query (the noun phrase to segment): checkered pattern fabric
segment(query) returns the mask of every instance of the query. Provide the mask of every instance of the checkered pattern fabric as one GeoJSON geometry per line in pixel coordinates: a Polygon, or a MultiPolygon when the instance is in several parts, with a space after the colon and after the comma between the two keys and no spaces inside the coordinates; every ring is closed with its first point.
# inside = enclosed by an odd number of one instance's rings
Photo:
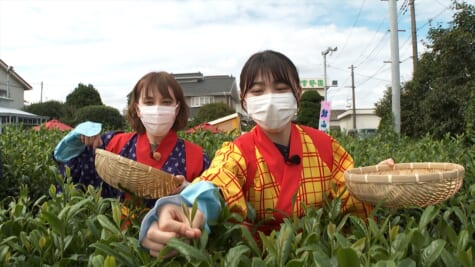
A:
{"type": "MultiPolygon", "coordinates": [[[[281,188],[280,184],[275,178],[259,149],[255,147],[257,166],[255,176],[248,191],[245,195],[242,190],[246,181],[247,169],[246,160],[239,148],[231,142],[225,142],[217,152],[209,168],[196,181],[210,181],[219,187],[227,204],[231,210],[245,216],[247,215],[247,200],[256,210],[257,219],[270,218],[275,212],[280,192],[287,188],[281,188]]],[[[294,199],[293,211],[294,215],[304,216],[303,204],[308,207],[312,206],[321,207],[326,193],[331,199],[342,193],[343,211],[351,211],[360,216],[367,216],[371,208],[355,199],[345,189],[344,171],[353,167],[353,159],[335,139],[331,138],[333,153],[333,167],[331,171],[322,160],[309,135],[301,128],[297,126],[302,146],[302,155],[301,159],[302,169],[300,183],[294,199]]],[[[275,155],[277,160],[282,160],[281,164],[285,165],[285,159],[280,155],[275,155]]],[[[283,179],[292,179],[290,176],[283,179]]]]}

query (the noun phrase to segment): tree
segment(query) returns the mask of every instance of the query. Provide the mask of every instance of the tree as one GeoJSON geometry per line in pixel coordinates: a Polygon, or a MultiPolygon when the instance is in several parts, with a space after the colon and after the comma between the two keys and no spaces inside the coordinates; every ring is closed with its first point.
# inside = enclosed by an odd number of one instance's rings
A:
{"type": "Polygon", "coordinates": [[[224,103],[210,103],[212,104],[208,104],[201,106],[194,118],[192,123],[190,123],[190,126],[195,126],[200,124],[204,122],[208,122],[228,115],[235,113],[235,110],[224,103]]]}
{"type": "Polygon", "coordinates": [[[381,120],[378,127],[378,131],[382,131],[384,129],[394,129],[393,124],[392,107],[391,103],[392,95],[392,88],[388,87],[384,94],[384,95],[379,101],[375,103],[375,114],[381,118],[381,120]]]}
{"type": "Polygon", "coordinates": [[[319,122],[319,117],[321,105],[323,98],[318,92],[313,90],[310,90],[303,93],[301,97],[299,109],[297,115],[296,123],[306,125],[311,127],[318,128],[319,122]]]}
{"type": "Polygon", "coordinates": [[[58,101],[53,100],[40,103],[34,103],[28,106],[25,106],[24,109],[27,112],[29,112],[37,115],[46,116],[50,118],[51,119],[57,119],[62,121],[65,118],[70,116],[70,114],[68,114],[68,109],[65,105],[64,103],[58,101]]]}
{"type": "Polygon", "coordinates": [[[441,137],[448,133],[455,135],[466,132],[467,121],[464,116],[470,116],[469,111],[473,106],[470,101],[470,97],[473,87],[469,85],[475,77],[475,6],[464,3],[454,2],[453,7],[455,11],[453,19],[447,28],[437,27],[429,29],[427,44],[425,44],[428,49],[421,57],[417,64],[417,67],[412,80],[404,84],[401,95],[401,133],[414,137],[419,137],[429,133],[435,137],[441,137]]]}
{"type": "Polygon", "coordinates": [[[85,84],[79,83],[77,88],[75,88],[73,92],[66,96],[66,104],[71,107],[75,109],[80,109],[80,108],[92,105],[103,105],[100,95],[96,89],[90,84],[86,86],[85,84]]]}
{"type": "Polygon", "coordinates": [[[72,125],[76,125],[82,122],[86,121],[90,121],[99,122],[103,124],[103,129],[110,130],[121,130],[125,127],[125,122],[124,118],[116,108],[110,107],[102,105],[95,105],[93,106],[87,106],[82,108],[78,110],[74,118],[72,125]]]}

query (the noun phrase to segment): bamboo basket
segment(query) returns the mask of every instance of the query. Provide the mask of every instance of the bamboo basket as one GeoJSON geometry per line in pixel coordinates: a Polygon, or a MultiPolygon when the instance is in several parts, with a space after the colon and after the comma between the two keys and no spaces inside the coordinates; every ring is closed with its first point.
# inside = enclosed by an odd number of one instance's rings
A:
{"type": "Polygon", "coordinates": [[[345,171],[344,176],[348,190],[354,196],[361,201],[373,204],[381,203],[382,207],[391,207],[396,208],[416,206],[423,207],[436,204],[444,201],[451,197],[459,190],[463,183],[464,171],[464,167],[460,165],[452,163],[436,162],[422,162],[418,163],[399,163],[391,167],[387,165],[378,165],[356,168],[345,171]]]}
{"type": "Polygon", "coordinates": [[[95,164],[96,170],[102,180],[113,187],[147,199],[155,199],[172,194],[173,192],[180,184],[176,177],[171,174],[116,154],[102,149],[95,149],[95,164]]]}

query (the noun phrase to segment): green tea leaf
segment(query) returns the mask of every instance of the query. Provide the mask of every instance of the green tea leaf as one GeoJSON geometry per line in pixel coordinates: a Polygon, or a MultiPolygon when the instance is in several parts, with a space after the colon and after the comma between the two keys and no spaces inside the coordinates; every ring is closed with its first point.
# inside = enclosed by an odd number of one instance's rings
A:
{"type": "Polygon", "coordinates": [[[388,260],[382,260],[380,261],[379,261],[375,264],[372,266],[377,267],[396,267],[396,263],[394,261],[388,260]]]}
{"type": "Polygon", "coordinates": [[[444,248],[440,256],[444,264],[444,266],[457,266],[458,264],[456,259],[455,256],[446,249],[444,248]]]}
{"type": "Polygon", "coordinates": [[[121,217],[122,215],[121,208],[118,202],[116,201],[111,201],[112,217],[115,224],[119,226],[121,223],[121,217]]]}
{"type": "Polygon", "coordinates": [[[267,236],[261,232],[258,232],[258,233],[263,245],[263,250],[264,250],[268,251],[269,255],[275,259],[277,258],[277,249],[274,240],[275,232],[273,232],[268,236],[267,236]]]}
{"type": "Polygon", "coordinates": [[[327,227],[327,234],[330,239],[333,239],[333,236],[336,231],[336,227],[335,224],[331,223],[329,223],[327,227]]]}
{"type": "Polygon", "coordinates": [[[399,231],[399,225],[395,225],[397,226],[393,226],[390,230],[389,235],[389,240],[392,241],[394,240],[399,231]]]}
{"type": "Polygon", "coordinates": [[[301,258],[297,259],[293,259],[286,263],[285,267],[302,267],[306,266],[305,261],[305,259],[301,258]]]}
{"type": "Polygon", "coordinates": [[[104,267],[116,267],[116,261],[114,256],[107,256],[104,261],[104,267]]]}
{"type": "Polygon", "coordinates": [[[192,221],[190,219],[190,212],[188,207],[185,202],[182,202],[181,205],[184,215],[188,218],[190,226],[191,228],[192,226],[192,221]]]}
{"type": "Polygon", "coordinates": [[[458,261],[462,263],[464,267],[473,267],[474,265],[473,261],[472,248],[470,247],[469,249],[465,251],[461,251],[457,253],[457,257],[458,261]]]}
{"type": "Polygon", "coordinates": [[[243,226],[241,226],[241,229],[242,235],[247,244],[255,255],[261,255],[261,252],[257,245],[256,241],[252,235],[250,231],[247,227],[243,226]]]}
{"type": "Polygon", "coordinates": [[[260,267],[267,266],[267,265],[264,260],[260,259],[262,258],[253,257],[252,260],[251,267],[260,267]]]}
{"type": "Polygon", "coordinates": [[[291,225],[287,220],[282,226],[279,233],[277,242],[278,246],[277,250],[278,254],[278,256],[277,261],[279,266],[283,266],[285,262],[287,262],[290,252],[291,246],[293,243],[295,237],[295,233],[291,225]]]}
{"type": "Polygon", "coordinates": [[[196,199],[193,203],[192,207],[191,216],[189,218],[190,222],[190,226],[192,226],[192,224],[196,215],[196,213],[198,209],[198,202],[196,199]]]}
{"type": "Polygon", "coordinates": [[[247,246],[241,245],[237,245],[239,246],[232,247],[226,254],[224,261],[224,266],[237,267],[238,267],[240,262],[240,258],[246,253],[250,250],[249,249],[247,246]]]}
{"type": "Polygon", "coordinates": [[[470,236],[467,230],[464,229],[459,233],[457,246],[457,250],[462,251],[464,251],[465,250],[467,246],[469,241],[470,241],[470,236]]]}
{"type": "Polygon", "coordinates": [[[184,256],[190,261],[193,259],[201,261],[207,261],[207,256],[201,252],[201,251],[196,248],[185,243],[175,238],[172,239],[167,242],[167,246],[174,249],[184,256]]]}
{"type": "Polygon", "coordinates": [[[133,259],[131,259],[113,247],[107,244],[97,242],[90,245],[91,247],[95,248],[101,253],[105,255],[107,255],[107,257],[111,256],[115,256],[115,260],[119,260],[119,262],[126,266],[134,266],[134,264],[133,259]]]}
{"type": "Polygon", "coordinates": [[[338,264],[339,267],[351,267],[358,266],[360,265],[360,261],[356,251],[351,248],[341,248],[337,250],[336,256],[338,264]]]}
{"type": "Polygon", "coordinates": [[[424,249],[422,253],[422,265],[426,267],[427,267],[431,266],[434,261],[438,259],[447,241],[439,239],[431,242],[429,246],[424,249]]]}
{"type": "Polygon", "coordinates": [[[419,229],[425,229],[426,225],[430,223],[435,217],[439,215],[439,210],[434,207],[436,206],[429,206],[427,207],[426,207],[423,213],[419,222],[419,229]]]}
{"type": "Polygon", "coordinates": [[[361,238],[355,242],[351,245],[351,248],[360,253],[362,253],[365,247],[366,243],[366,238],[361,238]]]}
{"type": "Polygon", "coordinates": [[[108,230],[110,232],[115,235],[119,235],[121,234],[121,230],[116,225],[111,222],[109,218],[102,214],[97,215],[97,219],[100,224],[103,228],[108,230]]]}
{"type": "Polygon", "coordinates": [[[324,267],[328,266],[332,266],[331,263],[331,259],[329,255],[325,254],[325,252],[320,248],[313,250],[313,258],[314,262],[313,262],[315,266],[324,267]]]}
{"type": "Polygon", "coordinates": [[[103,262],[104,264],[104,256],[102,255],[96,255],[92,256],[92,259],[90,259],[90,263],[92,263],[92,266],[95,267],[102,267],[104,266],[103,262]]]}
{"type": "MultiPolygon", "coordinates": [[[[399,262],[397,266],[398,267],[417,267],[417,265],[415,261],[413,259],[409,258],[406,258],[400,261],[399,262]]],[[[450,265],[449,265],[447,266],[452,266],[450,265]]]]}
{"type": "Polygon", "coordinates": [[[44,210],[43,209],[41,216],[50,224],[53,231],[54,232],[63,236],[65,235],[65,226],[63,223],[56,215],[44,210]]]}

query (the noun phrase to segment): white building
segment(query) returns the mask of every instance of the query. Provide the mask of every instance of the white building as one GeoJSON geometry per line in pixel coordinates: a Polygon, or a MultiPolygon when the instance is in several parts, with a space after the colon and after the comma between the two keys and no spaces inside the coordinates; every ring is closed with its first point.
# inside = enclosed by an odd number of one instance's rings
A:
{"type": "Polygon", "coordinates": [[[8,65],[0,59],[0,134],[2,125],[9,124],[22,124],[28,126],[38,125],[47,120],[47,117],[29,113],[21,110],[24,106],[24,90],[32,90],[32,86],[25,81],[18,73],[16,73],[13,67],[8,65]]]}

